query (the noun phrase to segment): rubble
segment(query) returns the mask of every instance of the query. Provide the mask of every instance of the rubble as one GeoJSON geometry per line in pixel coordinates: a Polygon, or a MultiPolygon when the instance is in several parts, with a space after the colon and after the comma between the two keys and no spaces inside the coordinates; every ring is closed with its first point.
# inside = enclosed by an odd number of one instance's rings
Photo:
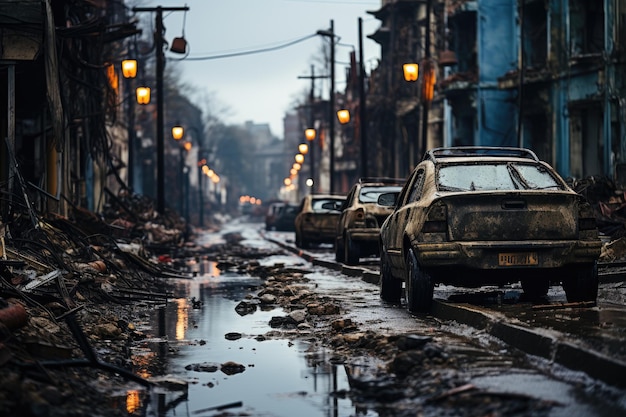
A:
{"type": "MultiPolygon", "coordinates": [[[[143,379],[135,373],[127,347],[147,336],[136,327],[136,320],[169,298],[170,278],[191,278],[179,269],[179,260],[205,254],[209,249],[189,244],[193,239],[193,229],[173,212],[157,214],[148,199],[123,192],[99,215],[74,207],[68,217],[35,213],[28,204],[0,221],[0,364],[3,376],[0,380],[0,415],[68,416],[73,415],[126,416],[111,401],[112,393],[130,383],[151,387],[159,382],[143,379]]],[[[483,392],[468,385],[454,370],[458,365],[432,337],[421,335],[386,335],[359,329],[359,324],[340,317],[344,310],[334,300],[317,295],[308,286],[308,271],[283,265],[263,266],[254,258],[273,254],[241,246],[242,236],[234,233],[223,235],[226,243],[209,248],[221,271],[233,270],[263,278],[264,284],[259,293],[239,303],[236,310],[241,315],[253,314],[258,308],[281,306],[286,312],[285,317],[272,317],[272,331],[255,337],[260,340],[301,335],[315,345],[333,348],[334,361],[353,368],[347,357],[369,357],[377,371],[366,374],[351,373],[352,395],[356,402],[365,397],[383,402],[407,396],[423,398],[423,411],[443,401],[486,404],[482,411],[517,403],[523,411],[552,406],[529,399],[483,392]],[[426,386],[420,380],[435,380],[439,384],[426,386]]],[[[605,241],[602,262],[618,262],[626,258],[626,192],[618,190],[609,180],[591,178],[571,184],[590,201],[597,213],[598,225],[605,241]]],[[[244,364],[197,364],[203,371],[244,372],[244,364]]],[[[217,222],[208,227],[218,230],[217,222]]],[[[230,333],[227,338],[242,337],[230,333]]]]}
{"type": "Polygon", "coordinates": [[[193,255],[202,249],[185,244],[192,232],[182,218],[169,211],[162,215],[157,214],[150,199],[122,192],[101,216],[73,206],[68,217],[38,213],[29,204],[19,205],[0,221],[0,362],[3,377],[0,382],[0,415],[64,416],[75,415],[106,416],[127,415],[126,409],[118,409],[112,399],[118,390],[133,383],[152,388],[157,382],[142,378],[134,372],[128,346],[147,337],[135,327],[135,320],[147,314],[155,305],[168,302],[170,283],[167,278],[191,278],[178,270],[170,260],[193,255]]]}

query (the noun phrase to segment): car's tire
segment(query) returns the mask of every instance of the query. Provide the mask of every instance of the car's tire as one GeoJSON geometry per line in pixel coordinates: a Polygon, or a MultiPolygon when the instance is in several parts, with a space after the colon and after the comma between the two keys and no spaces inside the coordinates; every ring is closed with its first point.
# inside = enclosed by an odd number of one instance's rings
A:
{"type": "Polygon", "coordinates": [[[396,279],[391,275],[391,267],[385,254],[381,250],[380,263],[380,275],[379,279],[380,297],[384,301],[392,303],[400,303],[402,290],[402,280],[396,279]]]}
{"type": "Polygon", "coordinates": [[[550,283],[549,279],[540,276],[532,279],[522,279],[521,284],[525,298],[529,300],[535,300],[540,299],[544,297],[548,294],[550,283]]]}
{"type": "Polygon", "coordinates": [[[335,253],[335,258],[336,262],[344,262],[345,251],[343,241],[342,239],[336,239],[334,247],[335,253]]]}
{"type": "Polygon", "coordinates": [[[596,302],[598,291],[598,275],[597,262],[586,265],[577,267],[569,271],[569,275],[563,278],[562,283],[568,302],[596,302]]]}
{"type": "Polygon", "coordinates": [[[406,272],[407,276],[406,283],[406,287],[407,309],[413,313],[425,313],[429,312],[432,306],[432,302],[434,289],[434,283],[430,274],[419,266],[416,255],[411,247],[406,258],[406,272]]]}
{"type": "Polygon", "coordinates": [[[345,263],[348,265],[358,265],[360,257],[360,250],[359,243],[357,242],[349,236],[346,236],[345,241],[345,263]]]}

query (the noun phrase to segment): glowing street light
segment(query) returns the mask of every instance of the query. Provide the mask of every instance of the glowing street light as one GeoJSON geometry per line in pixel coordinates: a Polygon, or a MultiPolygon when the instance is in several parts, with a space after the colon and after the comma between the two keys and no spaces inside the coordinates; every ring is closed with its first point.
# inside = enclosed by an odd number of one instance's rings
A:
{"type": "Polygon", "coordinates": [[[123,76],[128,79],[133,78],[135,78],[137,73],[137,61],[134,59],[126,59],[128,60],[123,60],[121,64],[122,72],[123,76]]]}
{"type": "Polygon", "coordinates": [[[349,110],[345,109],[342,109],[337,111],[337,115],[338,119],[341,124],[347,124],[350,120],[350,114],[349,110]]]}
{"type": "Polygon", "coordinates": [[[418,78],[419,69],[419,65],[416,63],[407,63],[403,65],[403,72],[405,81],[409,82],[413,82],[417,80],[418,78]]]}

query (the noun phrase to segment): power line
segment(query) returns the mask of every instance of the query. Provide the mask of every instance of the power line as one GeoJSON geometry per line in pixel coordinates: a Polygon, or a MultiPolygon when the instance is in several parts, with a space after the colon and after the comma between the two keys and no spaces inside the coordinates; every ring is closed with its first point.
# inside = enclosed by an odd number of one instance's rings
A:
{"type": "Polygon", "coordinates": [[[200,57],[188,57],[177,60],[193,61],[208,60],[226,58],[249,55],[254,54],[268,52],[285,48],[304,41],[316,36],[318,34],[313,34],[294,40],[278,46],[258,49],[254,50],[238,52],[216,55],[212,55],[200,57]]]}

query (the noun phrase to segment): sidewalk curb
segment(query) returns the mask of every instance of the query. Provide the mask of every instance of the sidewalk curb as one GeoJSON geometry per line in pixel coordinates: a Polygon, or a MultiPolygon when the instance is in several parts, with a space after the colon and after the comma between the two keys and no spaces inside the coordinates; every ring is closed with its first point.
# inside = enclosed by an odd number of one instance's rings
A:
{"type": "MultiPolygon", "coordinates": [[[[530,355],[540,357],[575,371],[583,372],[592,377],[610,385],[626,389],[626,363],[612,358],[567,340],[565,335],[559,332],[545,329],[532,329],[513,323],[505,321],[504,317],[497,314],[490,314],[474,309],[470,306],[458,304],[453,305],[434,300],[433,304],[432,315],[445,320],[453,320],[480,330],[484,330],[489,334],[505,343],[530,355]]],[[[312,255],[281,242],[264,236],[268,241],[272,242],[314,264],[338,271],[350,276],[360,276],[366,282],[373,284],[378,284],[378,272],[357,266],[347,266],[339,263],[317,259],[312,255]]]]}

